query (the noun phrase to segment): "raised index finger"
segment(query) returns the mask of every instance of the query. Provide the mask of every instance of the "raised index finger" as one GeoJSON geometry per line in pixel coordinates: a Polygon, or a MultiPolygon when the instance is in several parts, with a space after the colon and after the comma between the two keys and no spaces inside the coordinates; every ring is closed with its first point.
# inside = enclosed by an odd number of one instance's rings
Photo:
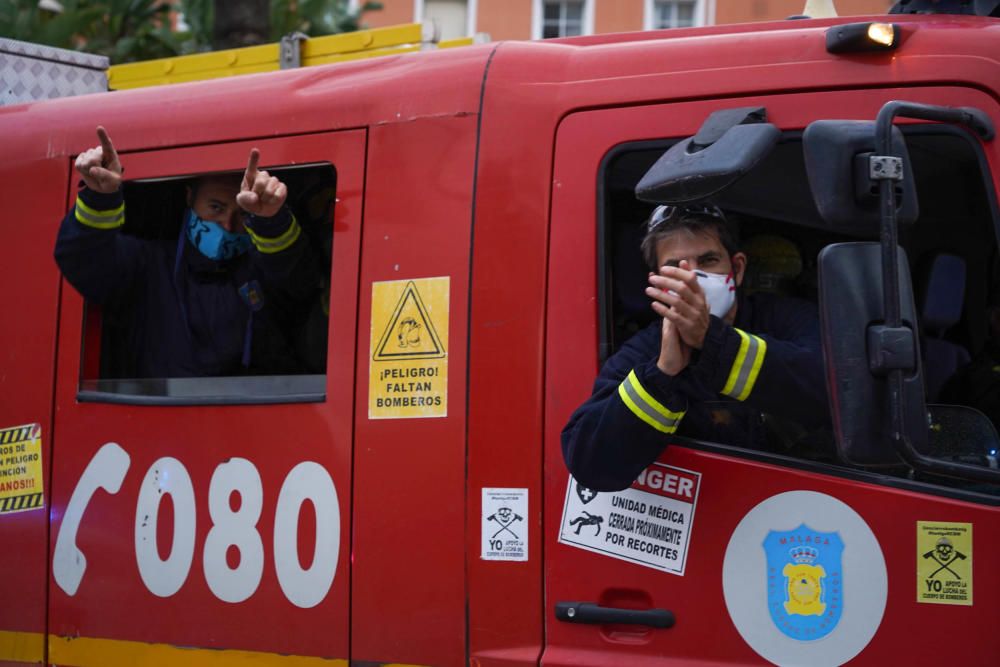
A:
{"type": "Polygon", "coordinates": [[[96,129],[98,137],[102,147],[103,156],[106,163],[111,163],[118,159],[117,153],[109,136],[106,130],[103,126],[98,126],[96,129]]]}
{"type": "Polygon", "coordinates": [[[246,170],[244,176],[244,183],[248,189],[252,188],[257,175],[259,158],[260,153],[256,147],[251,150],[246,170]]]}

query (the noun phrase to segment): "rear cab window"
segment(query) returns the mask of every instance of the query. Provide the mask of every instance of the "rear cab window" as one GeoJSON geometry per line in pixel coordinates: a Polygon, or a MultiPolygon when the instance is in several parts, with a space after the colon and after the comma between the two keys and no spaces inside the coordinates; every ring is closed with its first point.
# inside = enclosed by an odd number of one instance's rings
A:
{"type": "MultiPolygon", "coordinates": [[[[254,357],[230,374],[201,377],[145,377],[137,370],[135,355],[127,353],[135,347],[136,303],[105,305],[87,304],[88,336],[84,339],[83,362],[80,390],[83,398],[98,400],[119,396],[200,399],[238,397],[280,400],[322,400],[324,394],[333,215],[337,176],[332,164],[320,164],[268,170],[289,188],[287,204],[317,267],[315,284],[303,287],[300,298],[279,322],[273,322],[261,342],[250,341],[254,357]]],[[[126,221],[121,233],[149,242],[163,244],[184,255],[183,222],[192,185],[202,174],[185,177],[127,182],[124,186],[126,221]]],[[[239,177],[243,174],[231,172],[222,176],[239,177]]]]}
{"type": "MultiPolygon", "coordinates": [[[[136,242],[126,247],[157,248],[157,254],[173,258],[173,293],[155,294],[159,302],[153,304],[143,285],[128,285],[107,303],[85,302],[82,314],[77,399],[84,402],[139,404],[221,404],[313,402],[326,400],[331,294],[336,298],[335,226],[343,211],[337,208],[340,169],[353,166],[330,159],[334,135],[325,135],[325,140],[310,142],[307,138],[272,139],[244,144],[120,155],[126,170],[122,188],[125,202],[125,223],[116,233],[136,242]],[[298,270],[302,264],[278,265],[286,292],[269,297],[252,270],[227,271],[236,262],[229,260],[215,263],[223,269],[199,273],[197,279],[219,284],[219,289],[233,292],[244,305],[221,323],[224,332],[213,340],[188,320],[214,321],[213,304],[196,300],[193,306],[176,291],[193,289],[176,278],[182,262],[201,255],[186,232],[192,194],[204,178],[240,180],[252,146],[261,149],[260,166],[287,186],[286,207],[293,219],[280,250],[304,243],[310,271],[298,270]],[[148,372],[142,362],[150,341],[169,347],[212,349],[224,345],[230,362],[216,371],[148,372]],[[160,324],[161,330],[149,336],[150,321],[155,328],[157,309],[163,318],[179,316],[160,324]],[[200,313],[187,313],[191,307],[204,310],[200,313]]],[[[269,260],[277,255],[264,238],[258,256],[269,260]]],[[[76,201],[78,175],[74,172],[70,196],[76,201]]],[[[341,270],[351,271],[357,257],[352,257],[341,270]]],[[[228,313],[237,298],[227,293],[228,313]]],[[[160,273],[171,271],[169,267],[156,267],[160,273]]]]}

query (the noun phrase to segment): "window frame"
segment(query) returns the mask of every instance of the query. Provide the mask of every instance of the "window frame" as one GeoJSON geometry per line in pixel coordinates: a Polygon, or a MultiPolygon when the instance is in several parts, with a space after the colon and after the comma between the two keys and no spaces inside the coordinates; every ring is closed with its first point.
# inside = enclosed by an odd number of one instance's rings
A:
{"type": "MultiPolygon", "coordinates": [[[[466,24],[464,37],[475,36],[478,20],[478,8],[479,0],[464,0],[466,8],[466,24]]],[[[426,10],[426,0],[413,0],[414,4],[413,15],[413,21],[416,23],[423,23],[425,18],[426,10]]],[[[359,2],[359,0],[352,0],[352,2],[359,2]]]]}
{"type": "MultiPolygon", "coordinates": [[[[555,3],[564,4],[571,2],[582,4],[582,15],[581,34],[572,36],[584,36],[594,34],[594,0],[532,0],[532,39],[536,40],[543,39],[544,27],[544,10],[547,3],[555,3]]],[[[555,38],[572,37],[568,35],[555,38]]]]}
{"type": "MultiPolygon", "coordinates": [[[[655,26],[656,10],[658,4],[664,4],[665,0],[644,0],[643,25],[643,30],[677,29],[677,26],[671,26],[663,28],[655,26]]],[[[693,25],[684,27],[699,27],[713,23],[708,20],[706,9],[706,0],[690,0],[690,4],[693,4],[693,25]]],[[[679,1],[669,0],[665,1],[676,6],[679,1]]],[[[688,2],[688,0],[678,0],[681,2],[688,2]]]]}

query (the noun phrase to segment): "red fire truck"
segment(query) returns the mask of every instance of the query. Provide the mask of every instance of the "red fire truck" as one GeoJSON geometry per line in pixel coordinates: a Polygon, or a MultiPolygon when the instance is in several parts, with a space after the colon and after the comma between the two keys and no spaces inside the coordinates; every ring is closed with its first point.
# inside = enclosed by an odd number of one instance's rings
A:
{"type": "Polygon", "coordinates": [[[21,104],[0,109],[5,191],[0,342],[0,665],[408,665],[1000,664],[1000,501],[996,431],[983,413],[997,390],[998,228],[1000,56],[996,2],[902,2],[892,16],[801,20],[475,46],[211,81],[21,104]],[[560,430],[589,392],[601,363],[650,317],[638,244],[651,204],[709,197],[737,223],[751,258],[747,289],[783,291],[816,300],[820,308],[832,430],[816,434],[764,417],[774,441],[766,452],[680,437],[624,492],[594,491],[570,479],[560,454],[560,430]],[[134,378],[118,371],[121,327],[64,282],[51,256],[58,224],[77,197],[74,157],[94,144],[96,125],[107,126],[126,168],[126,234],[176,239],[178,189],[193,175],[241,170],[252,147],[289,186],[292,208],[329,268],[328,294],[302,329],[301,351],[314,362],[310,373],[261,377],[134,378]]]}

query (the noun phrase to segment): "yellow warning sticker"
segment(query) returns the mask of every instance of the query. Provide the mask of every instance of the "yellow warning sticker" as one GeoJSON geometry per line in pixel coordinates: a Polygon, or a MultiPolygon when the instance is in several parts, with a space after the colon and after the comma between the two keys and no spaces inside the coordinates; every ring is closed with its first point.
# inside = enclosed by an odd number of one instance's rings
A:
{"type": "Polygon", "coordinates": [[[41,445],[41,427],[38,423],[0,429],[0,514],[12,513],[43,508],[43,475],[41,445]]]}
{"type": "Polygon", "coordinates": [[[369,419],[441,417],[447,416],[447,360],[450,276],[408,280],[375,282],[372,287],[371,346],[369,389],[369,419]]]}
{"type": "Polygon", "coordinates": [[[973,544],[972,539],[973,525],[969,523],[958,523],[917,521],[917,602],[971,606],[973,602],[973,544]]]}

